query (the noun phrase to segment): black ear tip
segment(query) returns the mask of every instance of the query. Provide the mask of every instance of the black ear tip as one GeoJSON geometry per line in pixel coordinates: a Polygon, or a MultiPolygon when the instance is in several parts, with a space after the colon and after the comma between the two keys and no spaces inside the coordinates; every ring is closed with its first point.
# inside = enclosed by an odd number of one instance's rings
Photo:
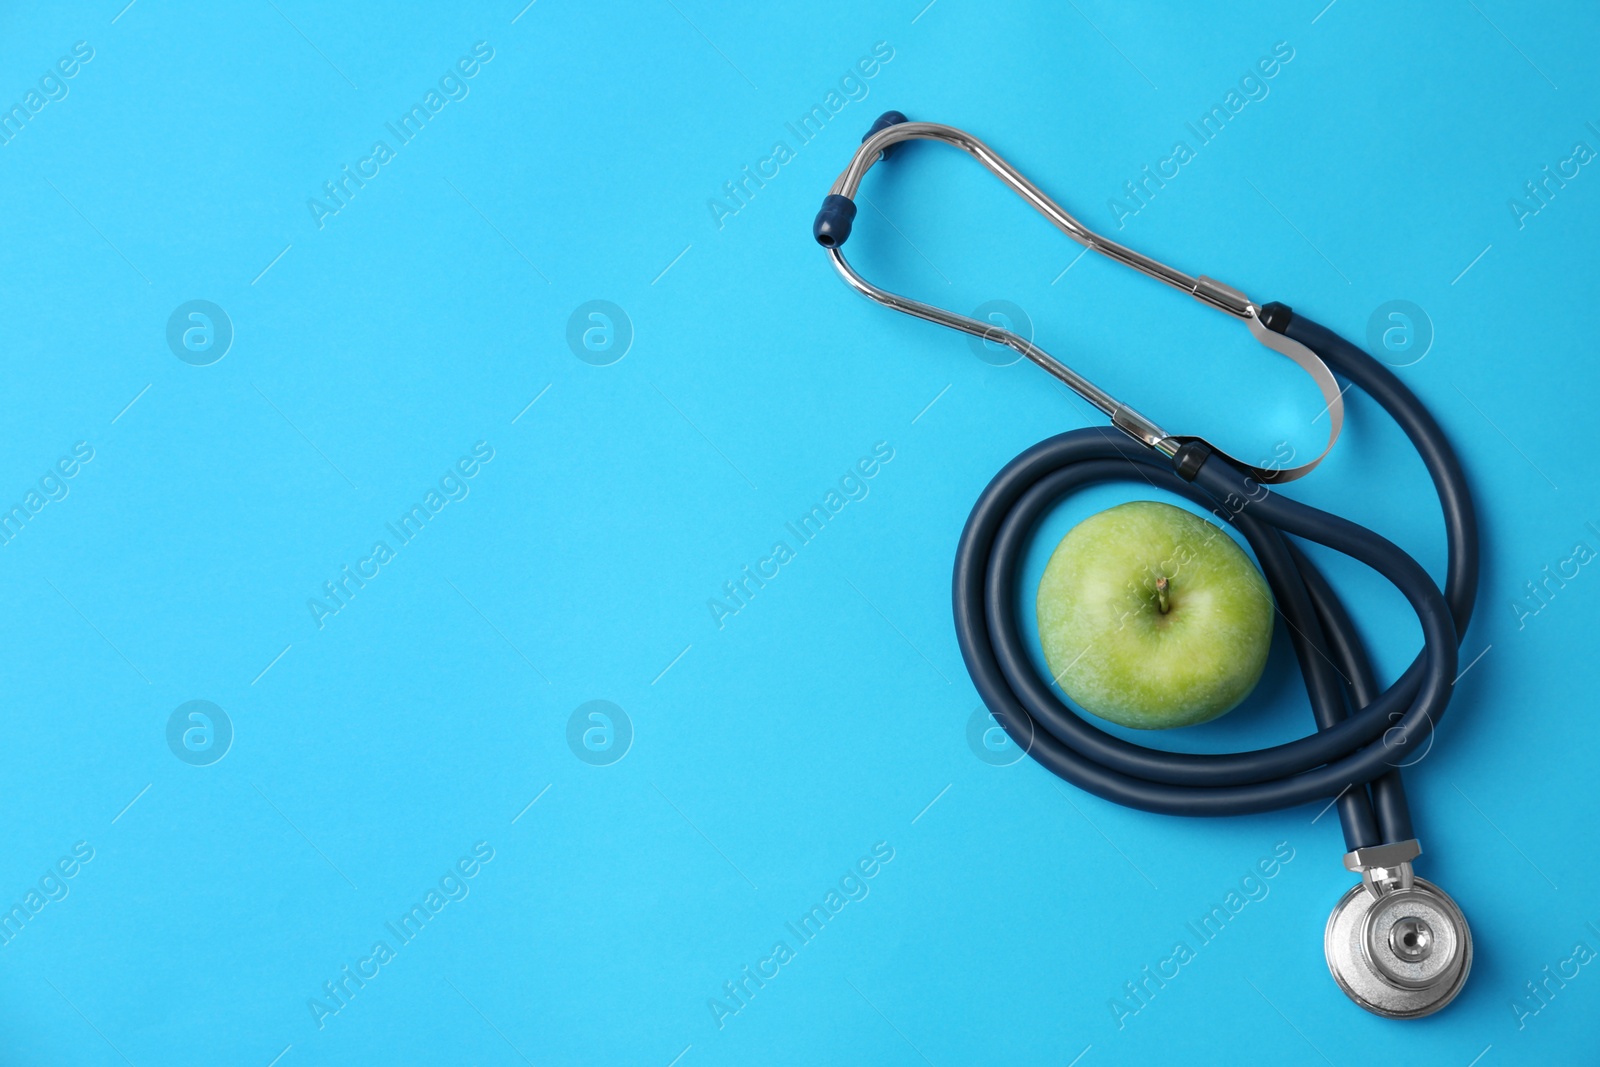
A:
{"type": "Polygon", "coordinates": [[[826,196],[814,221],[813,235],[820,246],[831,249],[843,244],[849,237],[857,208],[850,198],[837,194],[826,196]]]}
{"type": "Polygon", "coordinates": [[[909,121],[905,114],[897,110],[890,110],[881,114],[874,122],[862,139],[863,142],[875,134],[890,126],[904,123],[909,121]]]}
{"type": "MultiPolygon", "coordinates": [[[[882,130],[894,125],[901,124],[909,121],[905,114],[897,110],[889,110],[880,115],[874,122],[862,139],[863,142],[882,130]]],[[[885,154],[890,150],[886,149],[885,154]]]]}

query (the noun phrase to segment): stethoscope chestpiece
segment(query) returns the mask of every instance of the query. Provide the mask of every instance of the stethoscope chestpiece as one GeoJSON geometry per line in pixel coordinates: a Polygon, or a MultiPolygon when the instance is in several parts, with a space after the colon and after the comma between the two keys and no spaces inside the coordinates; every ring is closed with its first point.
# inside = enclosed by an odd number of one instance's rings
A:
{"type": "Polygon", "coordinates": [[[1454,901],[1437,886],[1413,875],[1411,863],[1422,852],[1417,840],[1354,850],[1345,856],[1345,867],[1362,875],[1362,884],[1351,889],[1336,905],[1325,930],[1325,956],[1334,979],[1353,1002],[1368,1011],[1387,1018],[1406,1019],[1427,1016],[1449,1004],[1465,984],[1472,962],[1472,938],[1466,919],[1454,901]]]}

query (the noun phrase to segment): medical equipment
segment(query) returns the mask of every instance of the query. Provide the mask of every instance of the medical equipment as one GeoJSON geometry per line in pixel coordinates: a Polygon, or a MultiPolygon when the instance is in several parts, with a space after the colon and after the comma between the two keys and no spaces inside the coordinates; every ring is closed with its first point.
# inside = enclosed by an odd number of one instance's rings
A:
{"type": "Polygon", "coordinates": [[[1323,800],[1338,808],[1346,843],[1345,866],[1362,880],[1337,903],[1325,930],[1325,956],[1336,983],[1363,1009],[1391,1018],[1419,1018],[1447,1005],[1464,985],[1472,962],[1472,939],[1463,913],[1445,892],[1412,872],[1421,847],[1415,838],[1400,771],[1445,711],[1458,670],[1458,644],[1470,618],[1478,580],[1478,537],[1472,500],[1457,457],[1429,412],[1389,369],[1357,347],[1278,302],[1261,305],[1215,279],[1187,275],[1090,231],[979,140],[964,131],[887,112],[876,121],[824,201],[812,231],[847,284],[880,305],[1012,348],[1065,384],[1109,418],[1112,426],[1078,429],[1047,439],[1019,454],[984,488],[961,534],[953,578],[954,622],[965,665],[992,716],[1018,745],[1060,778],[1106,799],[1151,812],[1193,816],[1250,814],[1323,800]],[[969,153],[1073,240],[1243,321],[1257,341],[1294,361],[1314,377],[1327,403],[1329,438],[1320,455],[1296,467],[1278,470],[1245,464],[1198,437],[1171,435],[1013,331],[880,289],[855,272],[841,252],[856,213],[854,199],[867,171],[901,141],[941,141],[969,153]],[[1270,584],[1304,675],[1317,732],[1287,744],[1229,755],[1176,753],[1143,747],[1104,733],[1068,708],[1033,667],[1016,621],[1016,581],[1032,528],[1061,499],[1085,485],[1120,479],[1138,481],[1183,496],[1233,525],[1250,545],[1270,584]],[[1379,534],[1269,489],[1308,474],[1331,449],[1343,425],[1343,395],[1334,371],[1377,401],[1405,432],[1423,461],[1443,509],[1448,555],[1443,592],[1419,563],[1379,534]],[[1389,688],[1380,688],[1353,621],[1317,566],[1287,535],[1322,544],[1374,568],[1403,594],[1421,624],[1424,648],[1389,688]]]}

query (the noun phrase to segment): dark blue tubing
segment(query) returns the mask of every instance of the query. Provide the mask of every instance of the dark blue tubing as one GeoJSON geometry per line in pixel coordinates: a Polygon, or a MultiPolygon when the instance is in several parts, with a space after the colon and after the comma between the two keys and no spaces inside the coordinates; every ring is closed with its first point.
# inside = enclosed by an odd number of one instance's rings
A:
{"type": "Polygon", "coordinates": [[[1195,466],[1195,444],[1172,461],[1111,427],[1076,430],[1045,440],[1019,455],[989,483],[974,507],[959,541],[953,583],[955,627],[968,672],[996,721],[1043,766],[1082,789],[1131,807],[1170,815],[1213,816],[1253,813],[1336,798],[1349,849],[1414,837],[1398,768],[1414,760],[1446,709],[1456,672],[1459,637],[1470,619],[1479,574],[1475,512],[1460,464],[1439,427],[1413,394],[1384,365],[1329,331],[1280,307],[1281,332],[1304,344],[1384,407],[1411,439],[1433,481],[1444,515],[1449,555],[1443,593],[1415,559],[1364,527],[1272,492],[1213,454],[1195,466]],[[1068,707],[1031,663],[1017,623],[1016,576],[1036,524],[1061,499],[1084,485],[1131,479],[1182,495],[1234,525],[1252,547],[1275,596],[1303,673],[1317,731],[1291,743],[1248,752],[1208,755],[1153,750],[1106,734],[1068,707]],[[1405,596],[1423,628],[1423,649],[1396,682],[1380,691],[1354,624],[1325,579],[1291,538],[1313,541],[1357,559],[1382,574],[1405,596]],[[1174,471],[1187,458],[1192,482],[1174,471]]]}

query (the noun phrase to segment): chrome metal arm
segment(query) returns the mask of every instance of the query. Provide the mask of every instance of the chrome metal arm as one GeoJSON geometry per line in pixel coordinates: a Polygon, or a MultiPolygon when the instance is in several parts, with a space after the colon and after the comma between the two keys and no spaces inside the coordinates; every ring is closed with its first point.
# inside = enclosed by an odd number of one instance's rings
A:
{"type": "Polygon", "coordinates": [[[1071,239],[1243,321],[1258,342],[1287,357],[1313,377],[1323,395],[1330,420],[1329,436],[1322,452],[1306,463],[1286,469],[1255,467],[1212,445],[1208,446],[1263,483],[1282,483],[1302,477],[1316,467],[1332,448],[1342,429],[1344,410],[1341,388],[1322,360],[1304,345],[1268,328],[1260,319],[1260,310],[1244,293],[1206,276],[1191,276],[1091,231],[980,140],[960,129],[935,123],[900,121],[897,113],[889,113],[864,141],[833,185],[816,224],[816,235],[844,280],[860,294],[884,306],[968,334],[1009,346],[1068,386],[1133,437],[1171,457],[1188,437],[1173,436],[1022,336],[998,326],[885,290],[867,281],[845,260],[840,247],[849,236],[855,196],[866,174],[894,144],[921,138],[951,144],[971,155],[1071,239]]]}

